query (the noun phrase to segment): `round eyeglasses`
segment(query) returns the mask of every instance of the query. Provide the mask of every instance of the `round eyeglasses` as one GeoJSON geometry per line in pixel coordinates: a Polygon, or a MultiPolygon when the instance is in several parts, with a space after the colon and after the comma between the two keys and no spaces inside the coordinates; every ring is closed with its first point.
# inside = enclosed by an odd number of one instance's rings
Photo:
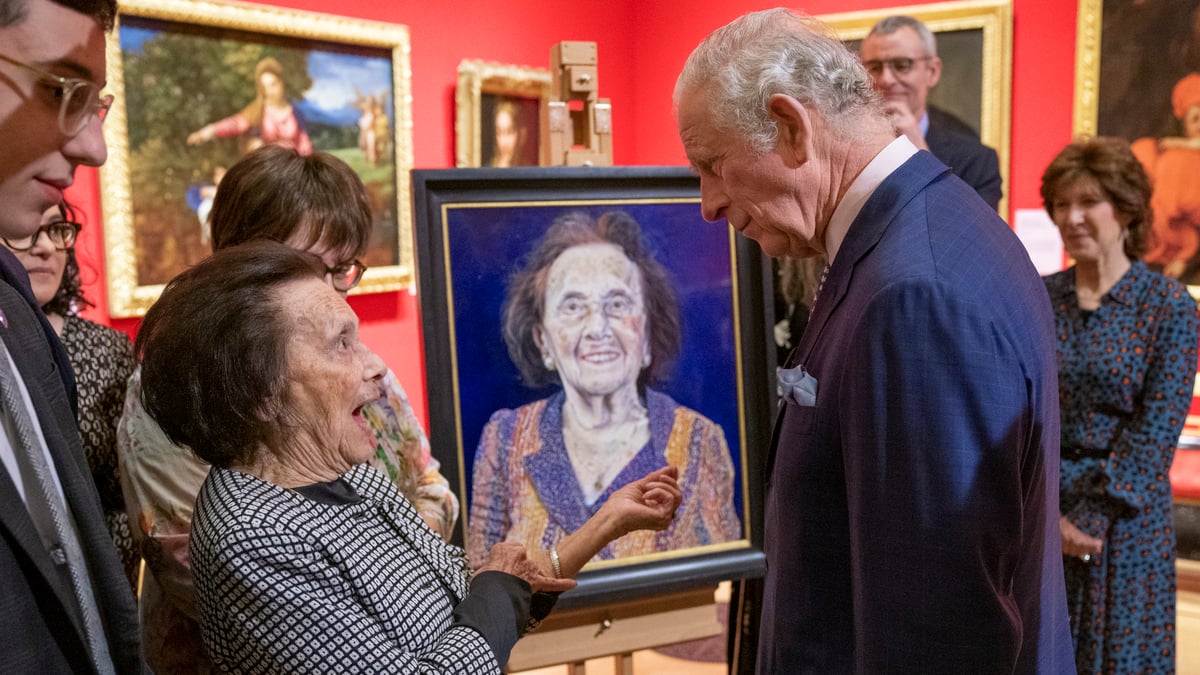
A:
{"type": "Polygon", "coordinates": [[[81,228],[80,224],[72,221],[60,220],[42,225],[32,236],[15,240],[3,238],[4,244],[10,249],[17,252],[27,251],[35,247],[44,233],[57,251],[64,251],[72,249],[81,228]]]}
{"type": "Polygon", "coordinates": [[[904,57],[879,60],[868,60],[863,62],[864,68],[874,77],[880,77],[886,67],[897,75],[905,75],[912,71],[916,63],[930,60],[933,57],[925,56],[927,57],[913,58],[904,57]]]}
{"type": "Polygon", "coordinates": [[[330,283],[335,290],[342,292],[347,292],[355,287],[361,280],[367,268],[365,264],[357,259],[331,267],[326,267],[326,274],[330,279],[330,283]]]}
{"type": "Polygon", "coordinates": [[[66,137],[74,137],[83,131],[93,115],[103,121],[107,115],[114,99],[112,94],[101,96],[99,86],[85,79],[63,77],[0,54],[0,60],[25,69],[35,73],[54,89],[54,97],[59,103],[58,128],[66,137]]]}

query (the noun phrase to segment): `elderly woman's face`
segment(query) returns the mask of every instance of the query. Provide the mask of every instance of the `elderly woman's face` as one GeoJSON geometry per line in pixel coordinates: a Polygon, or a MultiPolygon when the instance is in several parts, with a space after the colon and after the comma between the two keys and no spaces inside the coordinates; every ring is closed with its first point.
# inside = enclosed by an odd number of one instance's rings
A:
{"type": "Polygon", "coordinates": [[[535,337],[544,359],[558,371],[565,387],[587,397],[611,395],[624,388],[635,387],[640,370],[649,363],[648,343],[641,273],[617,245],[598,243],[571,248],[562,253],[548,271],[543,322],[535,337]]]}
{"type": "Polygon", "coordinates": [[[276,291],[275,299],[286,313],[290,324],[287,348],[287,388],[285,402],[289,429],[285,441],[285,450],[292,452],[282,461],[293,461],[313,470],[334,470],[339,474],[370,458],[374,452],[374,436],[361,414],[362,406],[379,398],[379,382],[385,371],[384,362],[359,341],[357,317],[344,300],[328,285],[316,277],[289,283],[276,291]]]}

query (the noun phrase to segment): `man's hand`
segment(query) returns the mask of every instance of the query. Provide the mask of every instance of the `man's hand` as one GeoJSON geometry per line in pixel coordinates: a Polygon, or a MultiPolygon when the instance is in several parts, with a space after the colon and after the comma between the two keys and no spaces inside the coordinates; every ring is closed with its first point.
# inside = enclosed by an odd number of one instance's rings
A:
{"type": "Polygon", "coordinates": [[[920,130],[919,121],[903,100],[885,100],[884,107],[897,133],[907,136],[918,149],[929,150],[928,146],[920,130]]]}

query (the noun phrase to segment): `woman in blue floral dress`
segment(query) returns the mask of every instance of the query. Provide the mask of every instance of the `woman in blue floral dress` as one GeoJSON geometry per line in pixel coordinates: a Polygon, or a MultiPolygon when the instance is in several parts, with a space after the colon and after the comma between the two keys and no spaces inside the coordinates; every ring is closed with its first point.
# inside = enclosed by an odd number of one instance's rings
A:
{"type": "Polygon", "coordinates": [[[1061,413],[1060,528],[1077,666],[1079,673],[1171,673],[1175,667],[1175,547],[1168,471],[1190,402],[1197,361],[1197,304],[1183,285],[1147,268],[1139,259],[1150,231],[1150,188],[1146,175],[1124,140],[1092,137],[1071,143],[1054,159],[1043,175],[1041,195],[1076,266],[1045,278],[1056,317],[1061,413]]]}

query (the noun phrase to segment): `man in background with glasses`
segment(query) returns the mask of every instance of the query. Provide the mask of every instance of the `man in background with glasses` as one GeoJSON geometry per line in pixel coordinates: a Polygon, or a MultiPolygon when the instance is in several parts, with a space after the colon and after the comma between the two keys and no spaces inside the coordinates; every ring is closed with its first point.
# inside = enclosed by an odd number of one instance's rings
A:
{"type": "MultiPolygon", "coordinates": [[[[8,250],[0,248],[0,463],[0,631],[5,643],[0,670],[25,673],[141,673],[142,667],[135,602],[109,534],[75,426],[75,382],[65,351],[34,299],[26,271],[8,250]]],[[[100,125],[112,98],[101,93],[105,82],[105,32],[111,30],[116,14],[115,0],[0,0],[0,199],[0,238],[19,245],[39,239],[43,212],[61,203],[79,165],[100,166],[107,157],[100,125]]],[[[45,231],[55,245],[74,237],[75,231],[45,231]]]]}
{"type": "Polygon", "coordinates": [[[876,23],[861,45],[861,60],[872,77],[875,89],[884,97],[885,107],[898,131],[904,134],[920,149],[928,150],[973,188],[993,209],[997,209],[1002,195],[1002,184],[997,153],[981,143],[978,132],[953,114],[928,104],[929,91],[938,84],[942,70],[942,60],[938,57],[934,34],[920,21],[908,16],[897,15],[885,18],[876,23]]]}

